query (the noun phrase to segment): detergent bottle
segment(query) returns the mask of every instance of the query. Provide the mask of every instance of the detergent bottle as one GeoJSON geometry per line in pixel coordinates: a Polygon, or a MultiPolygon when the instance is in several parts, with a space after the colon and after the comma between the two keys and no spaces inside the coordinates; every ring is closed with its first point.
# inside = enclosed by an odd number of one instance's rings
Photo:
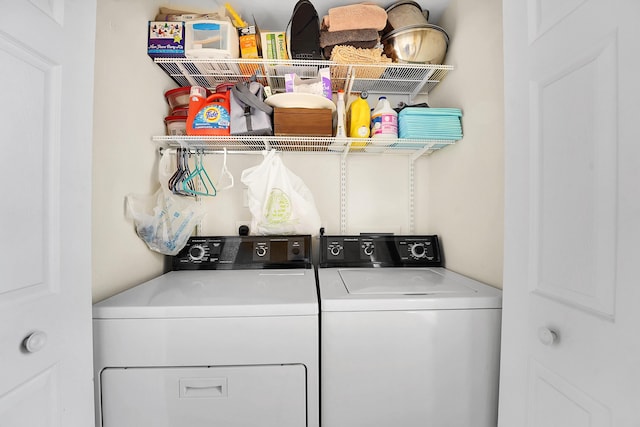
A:
{"type": "MultiPolygon", "coordinates": [[[[360,139],[369,138],[370,133],[371,113],[369,105],[367,101],[368,95],[367,91],[363,91],[357,99],[350,104],[347,118],[348,124],[348,136],[352,138],[358,138],[360,139]]],[[[367,142],[361,141],[353,141],[351,147],[354,148],[361,148],[365,146],[367,142]]]]}
{"type": "Polygon", "coordinates": [[[191,86],[189,107],[186,125],[186,131],[187,135],[205,135],[220,136],[230,135],[230,103],[229,92],[219,93],[215,93],[206,98],[206,88],[198,86],[191,86]]]}
{"type": "Polygon", "coordinates": [[[381,96],[372,113],[371,118],[371,145],[366,147],[365,151],[377,152],[384,151],[384,148],[394,143],[398,136],[398,113],[391,107],[389,102],[386,97],[381,96]]]}

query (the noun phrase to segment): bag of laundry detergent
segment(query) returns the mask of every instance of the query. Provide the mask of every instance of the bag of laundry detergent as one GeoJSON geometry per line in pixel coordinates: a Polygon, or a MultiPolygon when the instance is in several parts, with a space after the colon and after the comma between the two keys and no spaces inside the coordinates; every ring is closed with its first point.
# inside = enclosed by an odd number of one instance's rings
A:
{"type": "Polygon", "coordinates": [[[275,150],[271,150],[266,153],[261,164],[242,171],[241,180],[248,188],[248,203],[252,218],[250,230],[252,234],[261,235],[286,234],[303,234],[318,235],[321,224],[321,220],[312,195],[310,191],[301,179],[286,167],[275,150]]]}

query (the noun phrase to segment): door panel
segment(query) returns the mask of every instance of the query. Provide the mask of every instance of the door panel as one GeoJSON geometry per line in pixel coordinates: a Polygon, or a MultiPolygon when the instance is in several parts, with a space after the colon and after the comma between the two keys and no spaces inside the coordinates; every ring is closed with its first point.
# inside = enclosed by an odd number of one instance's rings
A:
{"type": "Polygon", "coordinates": [[[104,427],[138,427],[143,426],[166,427],[207,427],[214,426],[237,427],[259,426],[266,427],[297,427],[307,425],[305,366],[298,364],[286,365],[257,365],[235,366],[115,368],[104,369],[101,374],[101,396],[104,427]]]}
{"type": "Polygon", "coordinates": [[[594,400],[556,374],[546,369],[541,365],[534,362],[531,368],[529,382],[531,388],[529,392],[530,399],[529,407],[533,416],[528,426],[535,427],[560,426],[582,427],[601,426],[611,426],[610,411],[598,402],[594,400]]]}
{"type": "Polygon", "coordinates": [[[0,170],[4,200],[0,214],[2,242],[0,253],[0,398],[0,425],[11,427],[84,427],[93,425],[92,351],[91,328],[91,226],[91,158],[95,16],[95,0],[0,1],[0,79],[3,161],[0,170]]]}
{"type": "Polygon", "coordinates": [[[43,13],[51,18],[60,25],[63,26],[64,12],[64,0],[30,0],[31,3],[40,9],[43,13]]]}
{"type": "Polygon", "coordinates": [[[530,185],[532,213],[531,286],[535,292],[609,317],[613,317],[615,292],[616,196],[617,192],[616,81],[608,73],[615,73],[616,39],[607,36],[595,50],[590,45],[587,52],[578,52],[572,63],[560,63],[542,73],[539,80],[531,82],[531,172],[530,185]],[[593,82],[598,82],[598,88],[593,88],[593,82]]]}
{"type": "Polygon", "coordinates": [[[55,367],[48,369],[23,383],[6,395],[0,401],[0,417],[3,427],[36,427],[52,425],[52,420],[55,420],[59,415],[55,404],[56,392],[59,386],[57,383],[55,367]]]}
{"type": "Polygon", "coordinates": [[[584,0],[567,0],[563,1],[551,0],[529,0],[529,32],[531,41],[535,39],[554,26],[561,20],[586,1],[584,0]]]}
{"type": "Polygon", "coordinates": [[[636,332],[640,321],[637,263],[640,258],[640,187],[637,180],[640,167],[640,133],[638,127],[640,88],[636,74],[640,61],[638,53],[640,2],[633,0],[592,0],[561,2],[532,0],[526,5],[520,2],[503,1],[505,69],[505,151],[506,155],[505,248],[499,426],[640,427],[637,405],[640,399],[640,335],[636,332]]]}
{"type": "Polygon", "coordinates": [[[44,56],[30,51],[28,47],[0,32],[0,61],[4,64],[0,73],[0,80],[12,83],[3,85],[3,104],[10,106],[24,105],[25,110],[18,108],[9,108],[3,114],[7,123],[11,123],[3,151],[8,161],[3,162],[2,179],[13,184],[4,186],[6,200],[11,201],[3,211],[3,223],[6,230],[3,234],[4,245],[19,256],[0,257],[0,268],[5,278],[0,284],[0,306],[9,305],[28,295],[33,297],[46,295],[58,288],[58,279],[53,269],[57,256],[54,249],[60,246],[56,224],[57,212],[50,195],[54,194],[59,165],[48,155],[59,150],[59,137],[51,130],[60,128],[59,114],[50,114],[61,108],[51,94],[60,93],[60,80],[54,64],[44,56]]]}

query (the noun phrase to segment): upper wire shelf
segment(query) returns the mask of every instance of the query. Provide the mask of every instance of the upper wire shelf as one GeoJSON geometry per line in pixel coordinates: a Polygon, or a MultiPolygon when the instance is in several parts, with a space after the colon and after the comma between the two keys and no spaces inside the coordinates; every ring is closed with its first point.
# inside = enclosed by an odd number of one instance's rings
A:
{"type": "Polygon", "coordinates": [[[211,88],[223,83],[231,82],[248,81],[254,74],[263,85],[268,85],[274,93],[285,92],[285,74],[295,73],[302,78],[317,77],[319,69],[329,67],[334,92],[341,89],[347,92],[360,92],[365,91],[378,94],[408,94],[411,100],[420,94],[427,94],[447,75],[448,71],[453,70],[453,66],[436,64],[409,64],[399,63],[377,64],[341,64],[325,60],[204,59],[170,58],[153,58],[155,62],[180,86],[191,86],[195,85],[211,88]],[[347,87],[351,81],[351,87],[347,87]]]}

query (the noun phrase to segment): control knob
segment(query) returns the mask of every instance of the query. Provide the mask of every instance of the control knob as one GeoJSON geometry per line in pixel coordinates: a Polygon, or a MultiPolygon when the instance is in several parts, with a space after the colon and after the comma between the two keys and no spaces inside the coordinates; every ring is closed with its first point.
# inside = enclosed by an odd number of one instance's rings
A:
{"type": "Polygon", "coordinates": [[[415,259],[419,259],[427,257],[426,256],[426,251],[424,243],[415,243],[410,245],[410,252],[411,256],[415,259]]]}
{"type": "Polygon", "coordinates": [[[257,246],[256,249],[256,253],[258,257],[263,257],[266,255],[267,251],[267,250],[266,246],[257,246]]]}
{"type": "Polygon", "coordinates": [[[337,256],[340,254],[342,247],[338,244],[334,245],[329,246],[329,250],[332,256],[337,256]]]}
{"type": "Polygon", "coordinates": [[[193,245],[189,250],[189,257],[191,261],[200,261],[204,258],[205,252],[205,248],[201,245],[193,245]]]}
{"type": "Polygon", "coordinates": [[[366,242],[368,243],[364,243],[363,248],[363,252],[366,256],[370,256],[374,253],[374,249],[375,247],[373,243],[366,242]]]}

